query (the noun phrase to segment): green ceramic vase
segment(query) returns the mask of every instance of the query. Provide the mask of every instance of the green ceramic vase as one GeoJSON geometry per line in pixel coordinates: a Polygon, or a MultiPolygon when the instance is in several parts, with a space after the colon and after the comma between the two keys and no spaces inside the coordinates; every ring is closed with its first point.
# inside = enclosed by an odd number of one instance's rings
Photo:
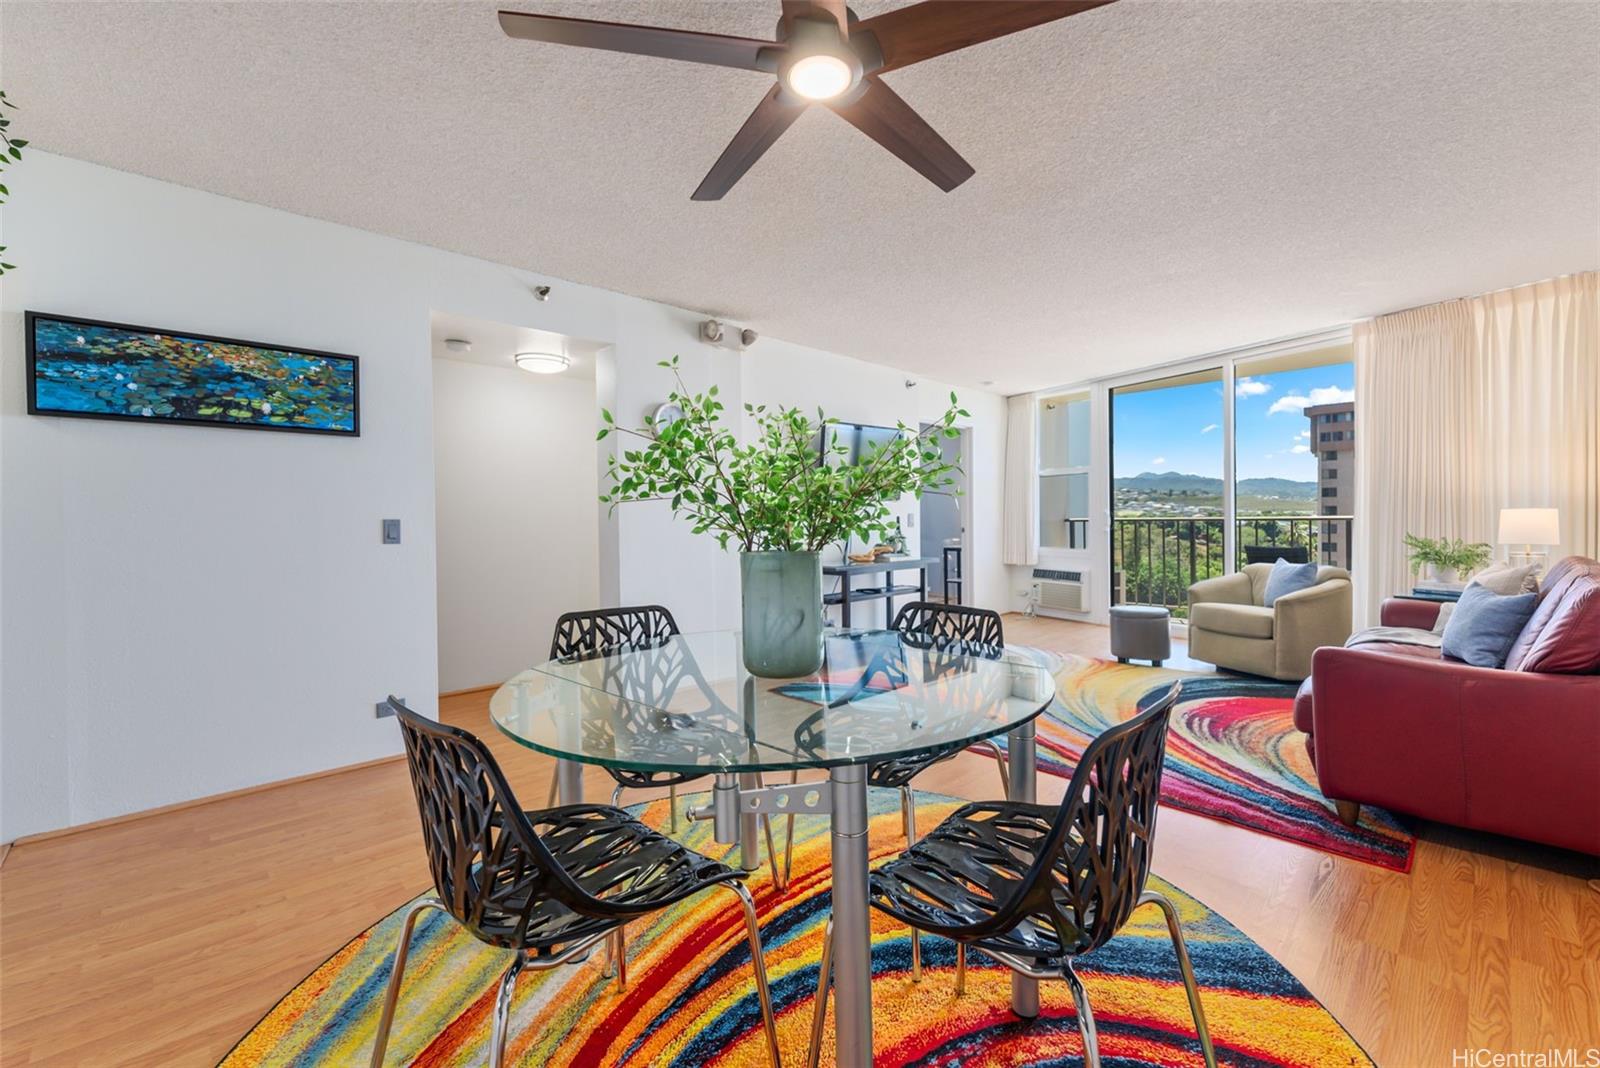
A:
{"type": "Polygon", "coordinates": [[[816,673],[823,660],[823,626],[820,554],[813,552],[768,551],[741,554],[742,632],[744,665],[751,674],[765,678],[792,678],[816,673]]]}

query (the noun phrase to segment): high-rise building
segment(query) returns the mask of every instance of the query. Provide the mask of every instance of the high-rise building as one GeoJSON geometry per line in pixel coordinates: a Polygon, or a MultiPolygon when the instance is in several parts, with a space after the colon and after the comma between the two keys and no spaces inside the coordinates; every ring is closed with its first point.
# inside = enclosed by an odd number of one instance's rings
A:
{"type": "MultiPolygon", "coordinates": [[[[1303,411],[1310,421],[1311,447],[1317,462],[1318,483],[1317,513],[1323,516],[1350,516],[1354,514],[1355,501],[1354,402],[1308,406],[1303,411]]],[[[1348,568],[1350,564],[1350,544],[1351,524],[1345,521],[1319,523],[1319,544],[1314,547],[1314,557],[1326,563],[1348,568]]]]}

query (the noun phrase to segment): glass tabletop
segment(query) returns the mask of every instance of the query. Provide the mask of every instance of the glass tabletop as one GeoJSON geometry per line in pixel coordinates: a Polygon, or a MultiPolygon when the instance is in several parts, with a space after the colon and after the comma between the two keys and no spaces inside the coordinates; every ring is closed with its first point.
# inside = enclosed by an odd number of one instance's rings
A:
{"type": "Polygon", "coordinates": [[[756,771],[828,767],[920,755],[967,744],[1010,730],[1041,713],[1056,695],[1050,656],[1035,650],[927,642],[894,631],[832,631],[826,633],[824,665],[812,676],[783,680],[758,679],[744,671],[738,631],[676,635],[658,646],[579,660],[556,660],[522,672],[501,686],[491,699],[490,716],[501,731],[526,746],[555,757],[631,770],[679,772],[756,771]]]}

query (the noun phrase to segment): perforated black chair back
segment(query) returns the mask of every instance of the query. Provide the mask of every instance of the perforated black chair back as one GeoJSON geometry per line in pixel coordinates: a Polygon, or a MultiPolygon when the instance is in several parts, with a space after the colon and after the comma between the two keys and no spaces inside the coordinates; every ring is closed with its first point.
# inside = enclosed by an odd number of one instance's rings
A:
{"type": "Polygon", "coordinates": [[[531,826],[491,752],[471,733],[422,717],[391,697],[404,739],[408,765],[420,815],[424,844],[436,893],[446,911],[480,940],[505,948],[522,948],[539,934],[528,930],[531,905],[546,898],[581,907],[588,896],[570,881],[531,826]]]}
{"type": "MultiPolygon", "coordinates": [[[[557,619],[549,652],[552,660],[587,660],[627,651],[659,648],[681,632],[670,611],[661,605],[640,605],[567,612],[557,619]]],[[[613,794],[613,804],[620,803],[622,788],[675,787],[703,776],[691,773],[653,772],[605,768],[618,787],[613,794]]],[[[673,830],[676,830],[677,805],[675,795],[671,805],[673,830]]]]}
{"type": "Polygon", "coordinates": [[[923,647],[931,643],[944,645],[958,643],[982,651],[993,650],[992,655],[998,656],[1004,645],[1003,627],[1000,615],[996,611],[958,605],[927,602],[913,602],[902,607],[894,622],[894,627],[908,643],[923,647]]]}
{"type": "Polygon", "coordinates": [[[681,632],[670,611],[659,604],[568,612],[559,617],[555,625],[550,651],[550,659],[589,659],[622,651],[656,648],[681,632]]]}
{"type": "Polygon", "coordinates": [[[1181,685],[1176,683],[1134,718],[1101,734],[1086,749],[1075,770],[1049,835],[1013,903],[995,915],[994,928],[1003,930],[1030,916],[1049,920],[1069,955],[1080,954],[1101,946],[1119,930],[1139,904],[1149,875],[1170,714],[1180,695],[1181,685]]]}

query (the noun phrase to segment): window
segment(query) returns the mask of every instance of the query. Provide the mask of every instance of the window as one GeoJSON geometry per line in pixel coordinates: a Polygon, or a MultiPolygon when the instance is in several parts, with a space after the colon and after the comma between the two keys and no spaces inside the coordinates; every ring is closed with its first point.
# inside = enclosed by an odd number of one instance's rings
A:
{"type": "Polygon", "coordinates": [[[1088,393],[1079,393],[1045,398],[1039,402],[1039,543],[1041,547],[1078,549],[1087,548],[1090,447],[1090,411],[1088,393]]]}
{"type": "Polygon", "coordinates": [[[1322,461],[1333,461],[1337,459],[1339,455],[1337,451],[1330,450],[1322,452],[1322,461]]]}
{"type": "Polygon", "coordinates": [[[1323,472],[1323,478],[1327,480],[1337,479],[1338,475],[1338,468],[1326,468],[1323,472]]]}
{"type": "Polygon", "coordinates": [[[1338,514],[1337,506],[1333,505],[1322,505],[1322,514],[1326,516],[1332,516],[1338,514]]]}
{"type": "Polygon", "coordinates": [[[1177,617],[1186,614],[1188,586],[1196,580],[1223,574],[1226,569],[1225,520],[1223,371],[1220,366],[1113,388],[1110,399],[1112,423],[1112,602],[1168,605],[1177,617]]]}
{"type": "Polygon", "coordinates": [[[1323,487],[1321,490],[1320,496],[1324,498],[1337,497],[1339,490],[1335,487],[1323,487]]]}
{"type": "Polygon", "coordinates": [[[1326,541],[1322,543],[1322,550],[1324,554],[1330,554],[1337,553],[1339,549],[1337,542],[1328,542],[1326,541]]]}

